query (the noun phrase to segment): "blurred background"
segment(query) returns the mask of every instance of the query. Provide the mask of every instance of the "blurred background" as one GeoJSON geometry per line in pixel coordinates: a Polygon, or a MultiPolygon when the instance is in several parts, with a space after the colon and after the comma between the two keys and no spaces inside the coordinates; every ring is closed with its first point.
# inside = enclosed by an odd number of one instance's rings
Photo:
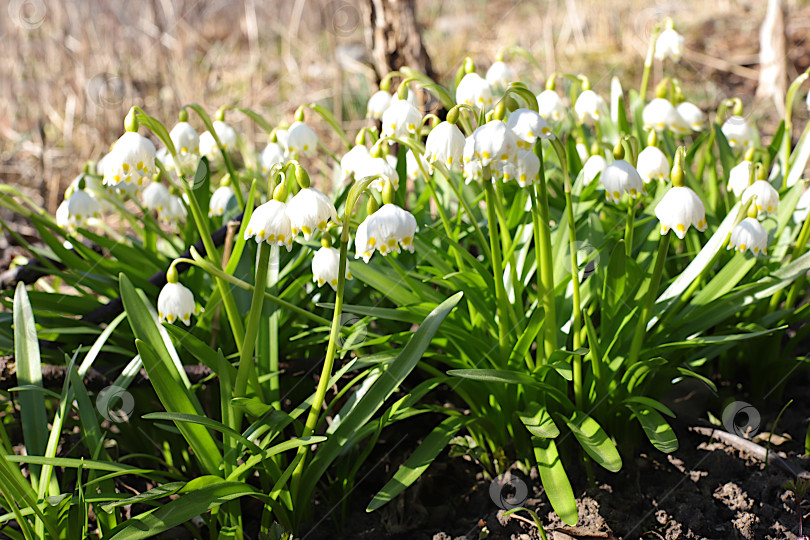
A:
{"type": "MultiPolygon", "coordinates": [[[[506,59],[520,78],[538,93],[547,75],[554,71],[588,74],[596,90],[608,96],[611,76],[619,76],[625,88],[637,87],[652,28],[666,16],[673,17],[676,29],[686,36],[686,55],[679,65],[667,65],[667,73],[682,79],[688,98],[706,110],[713,110],[722,98],[740,96],[747,105],[746,115],[757,121],[767,142],[775,106],[771,99],[754,100],[760,71],[760,33],[769,4],[780,5],[785,23],[775,33],[784,37],[783,52],[776,47],[788,80],[810,66],[807,38],[810,33],[810,7],[804,2],[781,0],[648,1],[632,0],[515,0],[448,2],[433,0],[210,0],[4,0],[7,8],[0,12],[0,182],[23,186],[27,194],[52,212],[61,200],[63,190],[87,160],[100,158],[123,131],[122,121],[131,105],[138,105],[171,127],[182,104],[198,102],[213,113],[220,105],[237,104],[261,112],[271,122],[291,121],[294,109],[303,102],[320,102],[334,109],[350,132],[362,125],[367,97],[376,89],[380,61],[369,49],[376,45],[370,21],[379,16],[382,3],[415,12],[415,34],[403,38],[412,42],[420,36],[433,73],[440,83],[449,84],[465,56],[471,56],[482,74],[502,49],[520,45],[534,58],[507,53],[506,59]]],[[[254,124],[235,111],[227,117],[257,148],[266,142],[254,124]]],[[[807,117],[803,99],[794,121],[802,123],[807,117]]],[[[652,82],[660,80],[660,66],[657,62],[652,82]]]]}

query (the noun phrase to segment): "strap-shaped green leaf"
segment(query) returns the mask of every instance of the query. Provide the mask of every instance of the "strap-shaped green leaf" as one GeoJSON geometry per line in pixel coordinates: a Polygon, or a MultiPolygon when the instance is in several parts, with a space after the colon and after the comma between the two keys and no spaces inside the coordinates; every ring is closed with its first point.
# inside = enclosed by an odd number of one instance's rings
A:
{"type": "Polygon", "coordinates": [[[669,424],[657,410],[631,402],[627,403],[627,407],[634,413],[646,435],[655,448],[665,453],[670,453],[676,451],[679,445],[677,437],[669,424]]]}
{"type": "Polygon", "coordinates": [[[572,526],[578,522],[578,514],[576,502],[571,485],[559,456],[556,445],[553,440],[534,437],[532,441],[539,472],[544,489],[554,510],[563,521],[572,526]]]}
{"type": "Polygon", "coordinates": [[[615,473],[621,469],[622,461],[617,449],[607,434],[595,420],[581,411],[575,411],[570,419],[565,419],[566,424],[587,454],[597,463],[604,468],[615,473]]]}

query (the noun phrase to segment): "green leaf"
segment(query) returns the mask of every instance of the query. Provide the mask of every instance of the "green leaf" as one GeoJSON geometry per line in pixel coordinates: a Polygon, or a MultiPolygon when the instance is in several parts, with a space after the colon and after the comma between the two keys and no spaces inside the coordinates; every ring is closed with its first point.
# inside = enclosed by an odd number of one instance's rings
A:
{"type": "Polygon", "coordinates": [[[115,508],[128,505],[147,502],[174,494],[186,485],[186,482],[169,482],[130,497],[107,503],[101,505],[101,508],[108,512],[112,511],[115,508]]]}
{"type": "Polygon", "coordinates": [[[659,412],[654,409],[633,403],[626,403],[627,407],[632,411],[639,422],[648,438],[655,448],[665,453],[670,453],[678,450],[678,440],[672,428],[659,412]]]}
{"type": "Polygon", "coordinates": [[[576,502],[571,485],[559,456],[554,440],[533,437],[532,441],[539,472],[543,486],[553,509],[564,522],[572,526],[578,522],[578,514],[576,502]]]}
{"type": "Polygon", "coordinates": [[[394,476],[374,497],[366,509],[367,513],[373,511],[389,502],[410,485],[423,473],[454,436],[465,422],[464,418],[460,416],[452,416],[444,420],[435,428],[397,471],[394,476]]]}
{"type": "Polygon", "coordinates": [[[547,408],[544,403],[531,402],[524,411],[518,412],[519,418],[530,433],[534,436],[542,438],[555,438],[561,433],[549,413],[547,408]]]}
{"type": "Polygon", "coordinates": [[[719,152],[720,159],[724,174],[723,178],[728,179],[731,170],[736,164],[733,152],[719,124],[714,123],[714,131],[716,144],[719,152]]]}
{"type": "Polygon", "coordinates": [[[621,469],[622,461],[617,449],[600,425],[591,417],[580,411],[575,411],[570,419],[565,419],[566,424],[577,439],[587,454],[597,463],[611,472],[616,472],[621,469]]]}

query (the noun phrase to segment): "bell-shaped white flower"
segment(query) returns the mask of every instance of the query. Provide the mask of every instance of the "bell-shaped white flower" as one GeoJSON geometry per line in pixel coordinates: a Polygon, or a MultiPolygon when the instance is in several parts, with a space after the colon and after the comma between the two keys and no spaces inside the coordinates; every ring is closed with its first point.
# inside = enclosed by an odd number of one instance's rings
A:
{"type": "Polygon", "coordinates": [[[399,187],[399,177],[395,167],[385,158],[380,158],[370,157],[359,164],[359,168],[355,173],[355,178],[358,180],[375,176],[380,176],[371,182],[370,187],[374,188],[382,192],[386,181],[390,181],[395,191],[399,187]]]}
{"type": "Polygon", "coordinates": [[[613,162],[606,166],[601,176],[601,181],[605,188],[606,196],[608,200],[618,203],[624,193],[628,193],[634,199],[642,194],[646,195],[644,183],[637,170],[627,161],[620,159],[613,162]]]}
{"type": "Polygon", "coordinates": [[[538,107],[538,111],[541,116],[549,122],[556,123],[561,121],[564,117],[566,112],[566,108],[560,96],[553,90],[547,89],[536,96],[538,107]]]}
{"type": "Polygon", "coordinates": [[[648,146],[641,151],[638,156],[637,170],[644,183],[648,183],[652,180],[664,180],[670,175],[670,165],[666,156],[660,149],[655,146],[648,146]]]}
{"type": "Polygon", "coordinates": [[[370,158],[370,154],[367,148],[363,145],[356,145],[349,150],[341,159],[340,166],[344,179],[348,178],[356,174],[358,170],[362,167],[362,163],[370,158]]]}
{"type": "Polygon", "coordinates": [[[187,122],[178,122],[172,129],[169,134],[173,144],[174,144],[181,167],[185,169],[196,169],[201,155],[199,150],[200,138],[196,130],[187,122]]]}
{"type": "Polygon", "coordinates": [[[676,111],[689,127],[693,131],[701,131],[705,128],[706,115],[701,109],[692,103],[684,101],[676,106],[676,111]]]}
{"type": "Polygon", "coordinates": [[[517,179],[518,183],[522,188],[537,181],[540,167],[540,161],[537,155],[530,149],[523,149],[518,151],[517,155],[515,160],[510,162],[509,166],[504,167],[503,180],[507,181],[513,178],[517,179]]]}
{"type": "Polygon", "coordinates": [[[662,60],[667,57],[677,63],[682,56],[684,47],[684,37],[670,27],[662,31],[659,35],[656,41],[654,55],[657,60],[662,60]]]}
{"type": "Polygon", "coordinates": [[[517,143],[517,139],[514,134],[506,125],[503,121],[496,120],[487,123],[476,129],[472,136],[474,157],[479,161],[484,168],[489,165],[494,161],[507,161],[512,159],[516,156],[518,148],[517,143]]]}
{"type": "Polygon", "coordinates": [[[364,220],[358,228],[355,238],[356,258],[362,257],[365,262],[369,261],[375,250],[379,251],[383,256],[393,251],[400,252],[400,246],[412,252],[414,251],[413,239],[417,228],[416,220],[411,213],[393,204],[386,204],[364,220]]]}
{"type": "Polygon", "coordinates": [[[776,189],[775,190],[767,180],[757,180],[743,191],[741,199],[742,204],[746,204],[752,197],[757,197],[754,203],[760,217],[766,214],[777,211],[779,202],[779,195],[776,189]]]}
{"type": "Polygon", "coordinates": [[[731,169],[729,175],[729,180],[727,184],[727,189],[733,193],[735,197],[741,197],[744,191],[748,188],[754,166],[752,162],[747,160],[744,160],[731,169]]]}
{"type": "Polygon", "coordinates": [[[319,140],[317,134],[311,128],[301,121],[295,121],[288,129],[286,147],[288,151],[308,155],[316,150],[319,140]]]}
{"type": "Polygon", "coordinates": [[[209,203],[209,217],[216,216],[221,216],[223,215],[231,200],[235,198],[235,194],[233,190],[230,186],[219,186],[211,196],[209,203]]]}
{"type": "Polygon", "coordinates": [[[588,157],[588,158],[583,165],[583,179],[586,186],[590,184],[598,175],[603,174],[605,169],[607,166],[607,161],[601,154],[595,154],[588,157]]]}
{"type": "Polygon", "coordinates": [[[603,98],[597,94],[592,90],[589,89],[582,92],[577,99],[574,108],[576,114],[580,122],[583,123],[587,120],[599,121],[602,117],[607,115],[607,106],[603,98]]]}
{"type": "Polygon", "coordinates": [[[469,184],[471,182],[481,180],[483,177],[483,166],[480,160],[475,157],[475,140],[473,135],[466,137],[462,160],[463,164],[463,170],[465,178],[465,183],[469,184]]]}
{"type": "Polygon", "coordinates": [[[532,147],[538,138],[547,139],[554,139],[555,135],[548,126],[545,120],[540,114],[533,110],[526,108],[521,108],[512,112],[509,117],[506,124],[508,128],[510,128],[517,138],[518,147],[527,149],[532,147]]]}
{"type": "Polygon", "coordinates": [[[163,288],[160,293],[157,302],[159,321],[172,323],[176,320],[182,321],[185,325],[189,326],[191,314],[197,315],[198,312],[192,291],[178,282],[168,282],[163,288]]]}
{"type": "Polygon", "coordinates": [[[244,234],[244,239],[254,238],[257,243],[265,242],[272,245],[286,246],[287,251],[291,251],[293,236],[291,222],[286,210],[287,204],[272,199],[255,209],[251,216],[244,234]]]}
{"type": "Polygon", "coordinates": [[[316,189],[311,187],[301,189],[287,204],[286,211],[290,222],[292,236],[296,235],[300,230],[303,234],[305,239],[309,240],[315,229],[326,231],[327,222],[331,219],[333,223],[338,223],[337,213],[333,202],[325,195],[316,189]]]}
{"type": "Polygon", "coordinates": [[[427,163],[431,164],[437,161],[449,167],[455,164],[460,164],[462,159],[465,142],[465,138],[463,134],[455,124],[446,121],[439,124],[430,131],[426,140],[425,147],[425,158],[427,163]]]}
{"type": "Polygon", "coordinates": [[[492,89],[486,79],[475,73],[468,73],[461,80],[456,90],[456,104],[465,104],[471,107],[482,109],[488,108],[492,105],[493,101],[492,89]]]}
{"type": "Polygon", "coordinates": [[[162,210],[158,211],[158,216],[163,222],[173,224],[178,224],[185,221],[187,214],[186,206],[181,197],[174,195],[170,195],[167,204],[162,210]]]}
{"type": "Polygon", "coordinates": [[[744,118],[740,116],[732,116],[722,124],[721,130],[732,148],[743,147],[747,147],[753,145],[753,130],[744,118]]]}
{"type": "Polygon", "coordinates": [[[698,230],[702,232],[706,230],[705,208],[701,200],[693,190],[684,186],[672,186],[655,208],[655,215],[660,220],[661,234],[666,235],[671,228],[679,238],[683,239],[690,226],[694,226],[698,230]]]}
{"type": "Polygon", "coordinates": [[[792,217],[795,224],[800,225],[804,222],[810,212],[810,190],[806,190],[801,196],[798,201],[792,217]]]}
{"type": "Polygon", "coordinates": [[[165,185],[161,182],[151,182],[143,191],[141,195],[143,204],[149,211],[161,212],[169,205],[171,195],[165,185]]]}
{"type": "Polygon", "coordinates": [[[686,122],[680,115],[677,110],[668,100],[661,98],[655,98],[645,106],[642,113],[643,125],[646,130],[653,129],[657,131],[661,131],[665,129],[670,129],[677,133],[689,132],[690,128],[686,122]]]}
{"type": "Polygon", "coordinates": [[[151,141],[135,132],[127,131],[117,140],[110,153],[105,157],[103,182],[105,186],[114,187],[124,183],[135,189],[139,186],[143,185],[144,179],[149,180],[157,171],[155,163],[156,149],[151,141]]]}
{"type": "Polygon", "coordinates": [[[496,61],[491,65],[486,74],[485,78],[490,87],[499,90],[505,90],[510,83],[514,81],[514,73],[508,65],[502,61],[496,61]]]}
{"type": "Polygon", "coordinates": [[[273,142],[269,142],[265,148],[264,148],[259,157],[259,163],[263,173],[266,174],[276,165],[284,164],[286,161],[286,152],[279,143],[273,142]]]}
{"type": "MultiPolygon", "coordinates": [[[[215,120],[213,123],[214,130],[222,145],[225,151],[228,152],[236,148],[238,138],[235,129],[225,122],[221,120],[215,120]]],[[[206,131],[200,135],[199,144],[199,150],[202,155],[207,157],[212,162],[216,163],[222,160],[222,156],[220,151],[213,136],[210,132],[206,131]]]]}
{"type": "Polygon", "coordinates": [[[734,249],[742,254],[747,250],[751,251],[754,255],[765,254],[767,249],[768,237],[767,232],[756,218],[748,217],[738,223],[732,231],[729,243],[726,249],[734,249]]]}
{"type": "Polygon", "coordinates": [[[58,226],[64,229],[69,228],[69,223],[68,219],[69,215],[68,208],[68,200],[64,199],[57,208],[55,214],[55,220],[58,226]]]}
{"type": "Polygon", "coordinates": [[[429,176],[433,171],[433,166],[425,161],[425,156],[421,154],[419,158],[421,161],[422,169],[411,149],[406,152],[406,174],[409,179],[413,180],[423,174],[422,167],[429,176]]]}
{"type": "MultiPolygon", "coordinates": [[[[340,251],[332,247],[322,247],[313,255],[312,266],[313,279],[317,284],[320,287],[327,283],[335,290],[337,289],[339,272],[339,263],[340,251]]],[[[345,279],[353,279],[347,263],[345,271],[345,279]]]]}
{"type": "Polygon", "coordinates": [[[73,230],[80,227],[86,227],[91,219],[98,218],[100,208],[98,203],[88,192],[83,189],[79,189],[74,191],[71,195],[65,202],[65,208],[66,216],[65,221],[68,229],[73,230]]]}
{"type": "Polygon", "coordinates": [[[377,90],[370,98],[367,105],[366,118],[381,119],[383,114],[391,103],[392,97],[390,93],[382,90],[377,90]]]}
{"type": "Polygon", "coordinates": [[[390,105],[383,114],[382,121],[382,136],[405,137],[409,134],[415,134],[421,125],[422,117],[418,110],[410,103],[406,100],[398,100],[390,105]]]}

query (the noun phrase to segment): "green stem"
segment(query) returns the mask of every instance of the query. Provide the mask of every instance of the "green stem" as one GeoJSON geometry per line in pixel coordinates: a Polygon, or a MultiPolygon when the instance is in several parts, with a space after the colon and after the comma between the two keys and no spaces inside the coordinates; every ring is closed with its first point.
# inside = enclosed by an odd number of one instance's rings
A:
{"type": "MultiPolygon", "coordinates": [[[[270,245],[265,242],[260,242],[258,248],[258,259],[250,311],[248,315],[246,328],[240,353],[240,359],[233,393],[235,397],[243,397],[247,388],[248,379],[252,371],[255,377],[255,368],[253,357],[258,329],[262,314],[262,309],[267,282],[270,253],[270,245]]],[[[255,391],[260,392],[259,386],[255,391]]]]}
{"type": "Polygon", "coordinates": [[[491,181],[487,176],[491,175],[489,167],[485,167],[483,183],[485,188],[488,219],[488,225],[492,258],[492,264],[497,304],[499,347],[501,362],[505,364],[509,355],[509,350],[507,338],[508,310],[506,306],[507,301],[503,278],[503,267],[501,257],[501,245],[498,237],[496,212],[494,199],[497,195],[491,181]]]}
{"type": "Polygon", "coordinates": [[[532,211],[538,213],[539,229],[539,244],[535,247],[539,250],[540,262],[538,269],[542,287],[537,293],[542,295],[542,303],[544,307],[545,315],[543,323],[544,346],[545,358],[548,359],[557,348],[557,330],[552,253],[552,248],[549,223],[549,209],[542,148],[542,142],[539,138],[534,147],[541,163],[537,184],[533,187],[538,204],[532,211]]]}
{"type": "MultiPolygon", "coordinates": [[[[573,288],[573,350],[576,351],[581,348],[581,310],[577,248],[576,241],[576,230],[573,211],[570,182],[566,176],[565,181],[565,196],[569,235],[569,241],[571,276],[573,288]]],[[[573,377],[575,401],[576,405],[581,408],[583,403],[582,363],[584,358],[578,354],[573,354],[573,377]]]]}
{"type": "Polygon", "coordinates": [[[632,256],[633,241],[634,231],[635,203],[636,201],[632,200],[629,203],[627,214],[625,230],[625,242],[626,256],[631,259],[632,256]]]}
{"type": "Polygon", "coordinates": [[[656,299],[662,275],[670,240],[670,234],[664,234],[660,239],[653,270],[647,293],[647,297],[637,324],[633,338],[629,355],[629,365],[631,366],[637,362],[643,340],[646,333],[646,326],[656,299]]]}
{"type": "Polygon", "coordinates": [[[643,70],[641,85],[639,94],[641,102],[644,103],[646,99],[647,90],[649,83],[651,69],[653,62],[656,43],[660,29],[657,24],[652,32],[643,70]]]}

